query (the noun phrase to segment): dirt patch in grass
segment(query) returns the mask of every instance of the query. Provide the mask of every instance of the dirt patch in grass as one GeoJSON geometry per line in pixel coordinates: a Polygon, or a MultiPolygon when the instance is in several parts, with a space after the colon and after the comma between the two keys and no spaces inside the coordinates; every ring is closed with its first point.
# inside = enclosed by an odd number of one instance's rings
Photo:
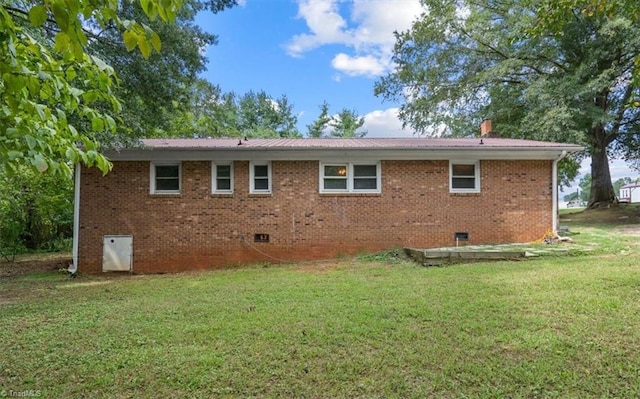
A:
{"type": "Polygon", "coordinates": [[[47,253],[45,254],[32,254],[16,257],[15,261],[11,262],[4,261],[0,262],[0,278],[4,278],[28,275],[32,273],[58,271],[61,269],[67,269],[72,260],[71,255],[67,253],[47,253]]]}
{"type": "MultiPolygon", "coordinates": [[[[636,224],[638,225],[630,225],[620,226],[619,229],[622,234],[640,236],[640,224],[636,224]]],[[[638,242],[637,245],[640,245],[640,242],[638,242]]]]}

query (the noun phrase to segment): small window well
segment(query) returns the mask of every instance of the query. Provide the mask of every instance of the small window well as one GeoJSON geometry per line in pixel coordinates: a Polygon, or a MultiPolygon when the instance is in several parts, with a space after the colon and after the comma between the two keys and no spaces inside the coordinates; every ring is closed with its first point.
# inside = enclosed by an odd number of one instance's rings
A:
{"type": "Polygon", "coordinates": [[[254,234],[254,242],[263,243],[268,243],[269,241],[269,234],[257,233],[259,234],[254,234]]]}

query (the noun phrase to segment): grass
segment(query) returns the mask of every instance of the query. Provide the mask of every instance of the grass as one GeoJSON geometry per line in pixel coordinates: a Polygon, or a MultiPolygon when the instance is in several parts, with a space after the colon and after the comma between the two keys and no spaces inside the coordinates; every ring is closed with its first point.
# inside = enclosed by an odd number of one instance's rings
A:
{"type": "Polygon", "coordinates": [[[426,269],[397,257],[394,252],[352,260],[157,276],[82,276],[72,281],[60,273],[36,273],[0,281],[0,392],[38,390],[43,397],[147,397],[366,397],[465,398],[640,397],[640,303],[639,236],[626,225],[591,223],[576,218],[568,223],[577,245],[592,246],[593,250],[520,262],[479,263],[426,269]]]}

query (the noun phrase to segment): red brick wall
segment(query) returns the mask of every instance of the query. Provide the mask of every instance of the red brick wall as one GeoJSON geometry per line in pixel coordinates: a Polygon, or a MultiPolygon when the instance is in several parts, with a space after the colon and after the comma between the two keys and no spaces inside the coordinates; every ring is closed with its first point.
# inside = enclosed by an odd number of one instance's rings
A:
{"type": "Polygon", "coordinates": [[[339,195],[319,194],[319,163],[315,161],[273,161],[272,166],[273,191],[271,195],[249,195],[249,162],[236,162],[234,195],[211,195],[211,166],[209,162],[182,162],[182,195],[149,195],[150,162],[115,162],[112,172],[103,177],[98,170],[83,168],[81,178],[79,248],[79,268],[80,272],[97,273],[102,271],[102,235],[132,235],[134,251],[133,269],[137,272],[165,272],[226,266],[241,263],[274,260],[264,255],[284,260],[318,259],[405,246],[424,248],[455,245],[454,232],[469,232],[469,244],[528,242],[539,238],[552,228],[552,161],[481,161],[481,194],[449,194],[448,161],[382,161],[382,194],[339,195]],[[253,243],[255,233],[270,234],[270,243],[253,243]]]}

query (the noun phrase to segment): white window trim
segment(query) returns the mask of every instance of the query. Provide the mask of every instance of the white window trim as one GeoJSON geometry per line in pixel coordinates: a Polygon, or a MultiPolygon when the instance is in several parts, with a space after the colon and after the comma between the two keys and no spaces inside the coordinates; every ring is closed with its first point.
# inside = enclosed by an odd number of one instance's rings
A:
{"type": "Polygon", "coordinates": [[[272,169],[270,161],[262,161],[258,162],[250,161],[250,194],[271,194],[272,190],[272,169]],[[260,189],[255,189],[254,170],[255,165],[267,165],[268,190],[260,189]]]}
{"type": "Polygon", "coordinates": [[[473,161],[465,160],[449,160],[449,189],[450,193],[481,193],[480,178],[480,161],[478,160],[473,161]],[[453,188],[453,165],[474,165],[475,188],[471,189],[453,188]]]}
{"type": "MultiPolygon", "coordinates": [[[[348,162],[328,162],[322,163],[321,161],[319,171],[319,185],[320,185],[319,189],[321,193],[349,193],[349,184],[350,168],[348,162]],[[345,189],[324,189],[324,183],[325,175],[324,177],[325,166],[345,166],[347,173],[344,179],[347,183],[345,189]]],[[[333,175],[329,177],[338,180],[342,180],[342,177],[336,179],[333,175]]]]}
{"type": "Polygon", "coordinates": [[[177,195],[181,194],[182,188],[182,171],[181,162],[164,162],[161,161],[157,162],[150,162],[150,194],[173,195],[177,195]],[[179,186],[178,190],[156,190],[156,166],[164,166],[162,165],[178,166],[178,178],[179,186]]]}
{"type": "Polygon", "coordinates": [[[347,193],[351,194],[370,193],[378,194],[381,193],[381,161],[372,161],[366,162],[320,162],[319,173],[319,193],[347,193]],[[376,165],[376,189],[371,190],[369,189],[354,189],[354,166],[358,165],[376,165]],[[347,166],[347,174],[346,178],[347,182],[347,189],[324,189],[324,166],[347,166]]]}
{"type": "Polygon", "coordinates": [[[234,162],[211,162],[211,174],[212,178],[211,189],[213,194],[233,194],[234,190],[234,162]],[[217,166],[230,166],[230,189],[217,189],[217,166]]]}

